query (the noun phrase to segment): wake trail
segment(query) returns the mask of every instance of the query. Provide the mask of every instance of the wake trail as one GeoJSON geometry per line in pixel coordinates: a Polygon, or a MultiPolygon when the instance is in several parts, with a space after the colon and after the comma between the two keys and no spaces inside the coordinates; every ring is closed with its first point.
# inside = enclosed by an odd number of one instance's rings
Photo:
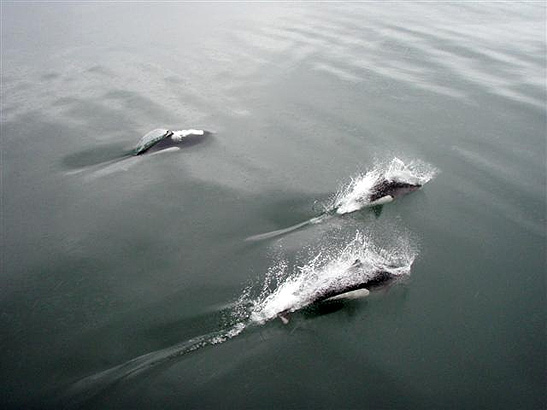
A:
{"type": "Polygon", "coordinates": [[[242,322],[229,327],[193,338],[181,343],[162,349],[139,356],[124,363],[84,378],[72,385],[68,392],[69,401],[68,406],[74,407],[90,399],[121,382],[144,372],[149,371],[162,364],[172,363],[172,361],[185,355],[203,348],[209,346],[220,344],[228,340],[233,338],[243,332],[248,325],[242,322]]]}
{"type": "Polygon", "coordinates": [[[330,219],[333,215],[325,213],[317,217],[312,218],[308,220],[298,223],[289,227],[247,237],[245,240],[248,241],[258,241],[272,238],[288,234],[303,228],[309,225],[320,223],[330,219]]]}
{"type": "MultiPolygon", "coordinates": [[[[110,175],[114,173],[128,171],[130,167],[134,166],[138,163],[143,161],[143,156],[136,156],[129,152],[117,158],[112,159],[95,164],[82,167],[66,172],[65,175],[70,176],[87,175],[98,178],[110,175]]],[[[159,151],[152,152],[147,154],[146,157],[154,157],[160,155],[176,152],[181,149],[178,147],[170,147],[159,151]]]]}

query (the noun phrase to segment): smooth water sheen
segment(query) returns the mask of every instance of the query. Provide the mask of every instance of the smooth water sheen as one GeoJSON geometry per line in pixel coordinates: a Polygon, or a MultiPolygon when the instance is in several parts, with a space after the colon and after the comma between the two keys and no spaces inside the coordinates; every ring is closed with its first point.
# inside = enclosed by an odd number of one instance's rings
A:
{"type": "Polygon", "coordinates": [[[1,180],[0,408],[7,409],[485,409],[538,409],[547,407],[546,378],[546,8],[543,2],[184,3],[22,2],[2,1],[1,180]],[[360,279],[343,275],[356,257],[385,262],[407,279],[361,299],[307,308],[306,302],[326,283],[360,279]],[[391,164],[422,164],[416,169],[430,179],[422,188],[381,207],[365,208],[356,198],[368,191],[367,178],[391,164]],[[176,130],[204,129],[213,134],[181,139],[167,149],[130,156],[143,135],[158,128],[176,130]],[[286,326],[274,318],[285,309],[295,310],[286,326]],[[349,212],[332,212],[345,203],[349,212]]]}

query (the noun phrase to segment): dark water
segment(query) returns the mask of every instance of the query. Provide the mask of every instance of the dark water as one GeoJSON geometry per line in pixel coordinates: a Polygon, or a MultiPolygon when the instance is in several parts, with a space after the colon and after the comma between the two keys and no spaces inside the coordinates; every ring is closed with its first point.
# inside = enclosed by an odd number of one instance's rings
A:
{"type": "Polygon", "coordinates": [[[546,95],[546,9],[544,3],[348,3],[344,4],[160,3],[2,3],[2,265],[0,299],[1,408],[171,409],[239,408],[411,409],[415,408],[538,409],[546,407],[546,95]],[[271,268],[283,261],[301,267],[320,249],[336,250],[358,230],[390,242],[404,235],[418,251],[408,282],[329,312],[297,314],[286,327],[278,321],[238,329],[238,299],[253,298],[271,268]],[[429,162],[441,172],[421,190],[384,207],[381,214],[363,210],[273,238],[245,242],[247,237],[288,227],[319,215],[325,202],[354,175],[393,157],[429,162]],[[177,150],[139,157],[125,157],[143,134],[156,128],[205,128],[215,135],[177,150]]]}

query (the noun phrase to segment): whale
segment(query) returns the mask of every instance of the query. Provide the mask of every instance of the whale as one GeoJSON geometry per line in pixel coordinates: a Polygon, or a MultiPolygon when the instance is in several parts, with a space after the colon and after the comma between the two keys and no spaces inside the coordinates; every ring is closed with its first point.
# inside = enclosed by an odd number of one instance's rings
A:
{"type": "Polygon", "coordinates": [[[344,214],[353,212],[365,208],[379,207],[393,201],[398,198],[421,188],[423,184],[416,182],[416,183],[401,181],[394,179],[381,178],[377,181],[362,195],[353,195],[339,203],[335,210],[336,214],[344,214]]]}
{"type": "Polygon", "coordinates": [[[395,157],[388,166],[380,164],[366,173],[353,178],[350,183],[340,189],[325,206],[323,212],[318,215],[288,227],[257,234],[247,237],[245,241],[257,241],[274,238],[294,232],[313,225],[329,221],[333,218],[349,214],[366,209],[378,218],[382,213],[383,205],[393,202],[398,198],[420,189],[435,176],[438,171],[431,165],[417,161],[413,161],[407,164],[395,157]]]}
{"type": "MultiPolygon", "coordinates": [[[[374,290],[386,286],[391,283],[396,279],[396,275],[384,269],[377,269],[371,274],[367,275],[367,280],[365,281],[330,288],[316,294],[309,304],[328,302],[333,300],[348,299],[355,299],[358,295],[363,296],[367,296],[368,292],[355,292],[359,290],[374,290]]],[[[348,268],[348,272],[360,270],[364,268],[364,264],[357,258],[354,263],[348,268]]]]}
{"type": "MultiPolygon", "coordinates": [[[[359,282],[331,287],[318,292],[303,308],[308,306],[339,301],[360,299],[369,295],[371,290],[372,291],[388,286],[397,280],[399,275],[394,274],[386,270],[378,269],[371,274],[367,275],[367,281],[359,282]]],[[[289,323],[288,315],[293,312],[290,308],[281,312],[277,315],[284,325],[289,323]]],[[[347,271],[357,271],[364,268],[364,264],[358,259],[357,258],[347,271]]]]}
{"type": "Polygon", "coordinates": [[[405,182],[394,180],[382,179],[375,184],[371,189],[371,192],[368,197],[369,205],[380,205],[384,203],[390,202],[397,198],[419,189],[423,186],[418,183],[412,184],[414,183],[405,182]]]}
{"type": "Polygon", "coordinates": [[[421,188],[423,184],[415,183],[410,183],[393,180],[383,179],[373,185],[368,194],[357,198],[353,198],[340,204],[332,209],[325,212],[320,215],[296,224],[289,227],[250,236],[246,238],[246,241],[257,241],[272,238],[290,233],[308,226],[327,221],[335,215],[343,215],[349,213],[354,212],[363,208],[369,208],[375,213],[377,217],[381,214],[382,206],[391,202],[398,198],[421,188]]]}
{"type": "Polygon", "coordinates": [[[189,137],[203,137],[209,135],[209,131],[198,129],[190,129],[173,131],[173,130],[159,128],[151,131],[142,137],[132,152],[134,156],[141,155],[147,152],[153,147],[160,147],[164,148],[168,146],[172,146],[183,141],[185,139],[189,137]]]}

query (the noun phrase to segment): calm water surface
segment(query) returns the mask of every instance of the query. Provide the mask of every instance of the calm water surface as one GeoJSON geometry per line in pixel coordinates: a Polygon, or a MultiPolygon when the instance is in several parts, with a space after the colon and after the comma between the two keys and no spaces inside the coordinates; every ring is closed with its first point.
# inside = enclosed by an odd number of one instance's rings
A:
{"type": "Polygon", "coordinates": [[[544,3],[318,3],[312,4],[254,3],[31,3],[2,1],[2,263],[0,288],[1,366],[0,408],[168,409],[245,408],[404,409],[538,409],[546,407],[546,85],[546,8],[544,3]],[[240,303],[254,299],[270,269],[285,259],[290,266],[303,266],[319,249],[335,251],[358,230],[389,244],[404,235],[419,252],[407,282],[332,312],[296,314],[287,327],[277,321],[234,329],[241,317],[240,303]],[[324,205],[351,177],[393,157],[427,162],[441,171],[423,189],[384,207],[380,214],[364,210],[272,238],[246,242],[247,237],[291,226],[319,215],[324,205]],[[215,135],[172,151],[139,157],[126,157],[143,134],[156,128],[205,128],[215,135]]]}

